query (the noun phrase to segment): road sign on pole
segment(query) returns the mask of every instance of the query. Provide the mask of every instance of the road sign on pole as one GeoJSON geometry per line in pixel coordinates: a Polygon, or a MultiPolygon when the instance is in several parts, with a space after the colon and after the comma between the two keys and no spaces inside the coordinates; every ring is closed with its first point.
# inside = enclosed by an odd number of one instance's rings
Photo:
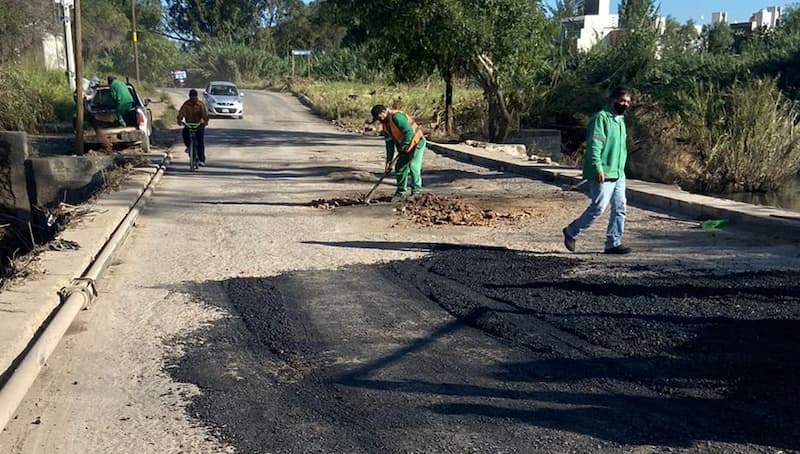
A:
{"type": "Polygon", "coordinates": [[[291,49],[292,61],[292,77],[294,77],[294,56],[306,56],[307,60],[306,59],[306,63],[308,78],[312,77],[311,76],[311,62],[310,58],[311,52],[310,50],[302,49],[291,49]]]}

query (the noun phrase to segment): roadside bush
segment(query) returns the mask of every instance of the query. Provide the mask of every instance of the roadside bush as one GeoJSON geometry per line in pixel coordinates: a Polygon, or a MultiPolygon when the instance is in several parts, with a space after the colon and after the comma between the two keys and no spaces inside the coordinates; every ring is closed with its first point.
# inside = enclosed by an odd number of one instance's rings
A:
{"type": "Polygon", "coordinates": [[[273,54],[247,45],[243,43],[234,43],[226,41],[218,40],[205,43],[195,52],[194,67],[198,68],[204,80],[229,80],[237,83],[248,82],[257,82],[267,79],[277,79],[282,75],[287,73],[284,61],[273,54]]]}
{"type": "Polygon", "coordinates": [[[57,70],[43,70],[40,66],[27,65],[23,67],[23,72],[27,82],[32,88],[36,92],[41,95],[45,102],[52,108],[53,118],[43,117],[44,120],[49,121],[53,120],[61,122],[71,122],[75,112],[75,102],[66,76],[63,71],[57,70]]]}
{"type": "MultiPolygon", "coordinates": [[[[162,37],[151,33],[143,32],[140,36],[138,49],[139,55],[140,79],[163,86],[173,84],[172,71],[178,69],[185,69],[189,60],[188,56],[173,43],[162,37]]],[[[130,46],[126,44],[108,50],[97,56],[87,67],[87,79],[92,75],[97,75],[101,80],[105,80],[108,75],[121,75],[134,81],[136,73],[134,61],[132,57],[130,46]]]]}
{"type": "Polygon", "coordinates": [[[678,117],[669,113],[660,105],[647,98],[638,99],[635,106],[626,117],[629,141],[628,148],[629,156],[626,172],[631,178],[668,184],[676,184],[686,188],[695,187],[698,180],[703,173],[703,168],[697,153],[696,145],[686,139],[687,135],[686,129],[678,117]]]}
{"type": "Polygon", "coordinates": [[[796,104],[784,97],[773,79],[754,79],[750,81],[734,84],[730,89],[720,90],[712,86],[707,89],[700,84],[690,96],[695,102],[685,103],[692,108],[686,111],[684,120],[690,134],[689,139],[698,145],[699,158],[705,169],[700,181],[701,189],[715,191],[739,191],[762,192],[777,190],[786,180],[796,175],[800,169],[800,135],[796,129],[800,113],[796,104]]]}
{"type": "Polygon", "coordinates": [[[19,66],[0,67],[0,129],[15,131],[25,131],[32,132],[37,130],[40,124],[56,119],[54,107],[40,88],[32,82],[32,75],[19,66]]]}
{"type": "Polygon", "coordinates": [[[721,88],[713,83],[696,82],[691,89],[677,94],[676,98],[683,107],[681,113],[669,113],[656,106],[644,106],[635,110],[630,122],[632,129],[630,136],[637,139],[631,148],[631,176],[668,183],[679,182],[688,189],[714,193],[775,191],[800,171],[800,135],[797,130],[800,111],[795,103],[784,97],[774,80],[757,78],[746,82],[738,82],[727,88],[721,88]]]}
{"type": "MultiPolygon", "coordinates": [[[[371,51],[364,47],[356,49],[342,48],[311,55],[312,65],[311,72],[313,78],[326,80],[349,81],[368,81],[375,80],[377,76],[376,65],[369,63],[374,60],[371,55],[371,51]]],[[[295,62],[305,68],[305,57],[295,58],[295,62]]],[[[305,74],[297,66],[295,70],[296,75],[301,76],[305,74]]]]}

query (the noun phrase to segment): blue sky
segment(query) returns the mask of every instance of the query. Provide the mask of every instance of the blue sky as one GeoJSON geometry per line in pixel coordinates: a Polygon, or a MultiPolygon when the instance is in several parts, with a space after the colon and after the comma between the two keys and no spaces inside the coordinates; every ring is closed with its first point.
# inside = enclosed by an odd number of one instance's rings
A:
{"type": "MultiPolygon", "coordinates": [[[[661,0],[661,15],[669,15],[675,17],[681,24],[692,18],[699,25],[710,23],[711,12],[726,11],[730,22],[735,22],[748,20],[753,12],[769,6],[782,6],[793,5],[798,1],[770,0],[661,0]]],[[[620,0],[611,0],[612,11],[616,12],[620,0]]],[[[545,4],[554,5],[555,0],[545,0],[545,4]]]]}

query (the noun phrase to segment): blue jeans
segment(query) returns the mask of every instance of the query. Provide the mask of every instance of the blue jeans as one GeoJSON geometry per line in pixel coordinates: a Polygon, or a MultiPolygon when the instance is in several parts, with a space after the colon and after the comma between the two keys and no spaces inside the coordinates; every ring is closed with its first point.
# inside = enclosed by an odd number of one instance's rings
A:
{"type": "Polygon", "coordinates": [[[606,249],[617,247],[622,243],[626,213],[626,185],[625,178],[621,177],[617,181],[600,183],[594,181],[590,181],[590,204],[580,216],[566,227],[566,234],[575,239],[593,224],[593,223],[606,209],[610,205],[611,209],[605,244],[606,249]]]}

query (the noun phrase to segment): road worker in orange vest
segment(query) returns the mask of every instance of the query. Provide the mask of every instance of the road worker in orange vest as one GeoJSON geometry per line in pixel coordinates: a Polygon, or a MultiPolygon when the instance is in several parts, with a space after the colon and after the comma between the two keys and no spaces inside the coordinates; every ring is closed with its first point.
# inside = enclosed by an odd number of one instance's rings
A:
{"type": "Polygon", "coordinates": [[[426,147],[426,139],[421,129],[413,118],[403,112],[392,110],[383,105],[374,105],[371,110],[372,119],[371,123],[378,121],[382,124],[386,148],[386,172],[390,171],[395,153],[399,154],[395,166],[396,183],[395,200],[402,200],[406,195],[409,173],[411,177],[411,196],[415,197],[421,195],[422,185],[421,169],[423,157],[426,147]]]}

